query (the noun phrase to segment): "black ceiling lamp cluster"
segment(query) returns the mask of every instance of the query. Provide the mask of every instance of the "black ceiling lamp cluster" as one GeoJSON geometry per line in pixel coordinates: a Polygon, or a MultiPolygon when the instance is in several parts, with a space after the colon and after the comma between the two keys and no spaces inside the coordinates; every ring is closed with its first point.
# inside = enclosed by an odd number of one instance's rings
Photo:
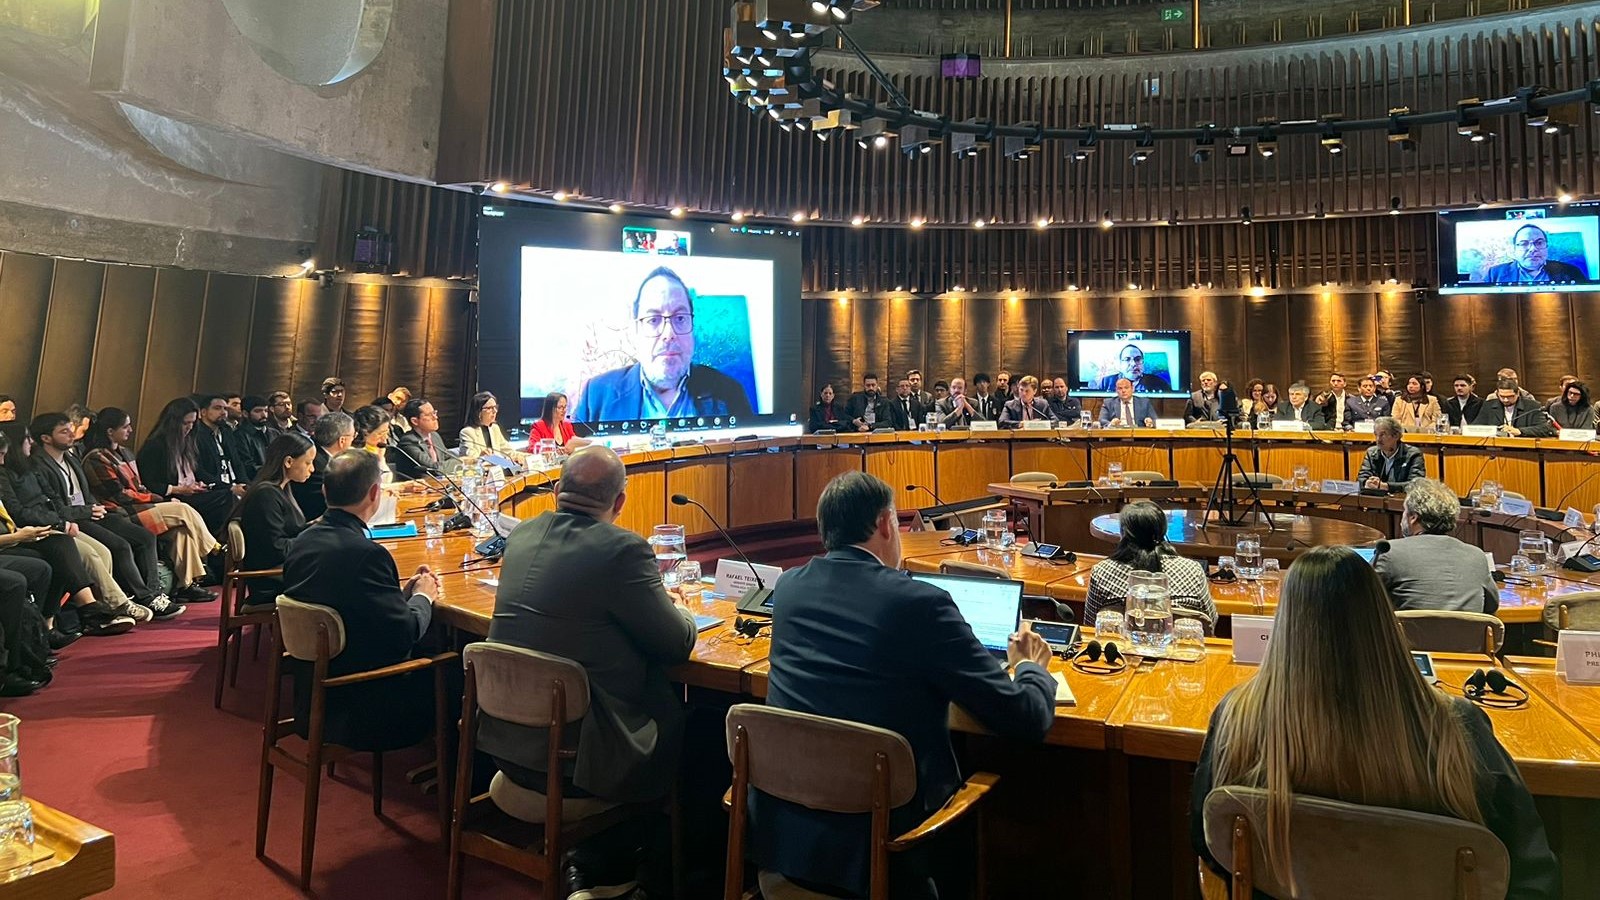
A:
{"type": "Polygon", "coordinates": [[[938,113],[917,109],[841,27],[879,4],[878,0],[736,0],[732,8],[724,75],[731,92],[758,113],[764,111],[787,130],[807,131],[824,140],[839,130],[853,131],[861,149],[880,149],[899,138],[902,152],[911,157],[926,156],[942,143],[959,158],[971,158],[998,143],[1008,160],[1025,160],[1038,153],[1046,141],[1068,141],[1068,158],[1086,161],[1103,142],[1124,141],[1134,144],[1128,158],[1135,166],[1150,159],[1161,141],[1193,142],[1192,160],[1207,163],[1220,135],[1229,157],[1248,156],[1252,145],[1263,159],[1277,155],[1281,136],[1313,135],[1330,155],[1343,154],[1350,133],[1385,131],[1390,146],[1413,151],[1422,125],[1453,125],[1461,136],[1476,144],[1494,139],[1491,120],[1520,114],[1529,126],[1554,137],[1569,135],[1584,104],[1600,105],[1600,79],[1561,93],[1525,87],[1509,97],[1487,100],[1467,98],[1448,110],[1415,112],[1406,107],[1393,107],[1383,118],[1348,120],[1337,114],[1294,120],[1262,119],[1253,124],[1226,126],[1203,122],[1192,128],[1155,128],[1146,123],[1083,123],[1074,128],[1045,128],[1035,121],[1006,124],[980,119],[956,121],[938,113]],[[886,102],[841,91],[814,72],[811,56],[833,32],[859,58],[888,98],[886,102]]]}

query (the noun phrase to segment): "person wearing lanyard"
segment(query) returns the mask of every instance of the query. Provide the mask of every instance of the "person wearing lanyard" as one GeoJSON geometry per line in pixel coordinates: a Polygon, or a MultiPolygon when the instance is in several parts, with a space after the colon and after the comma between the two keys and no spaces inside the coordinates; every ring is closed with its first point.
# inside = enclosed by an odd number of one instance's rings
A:
{"type": "Polygon", "coordinates": [[[1384,416],[1374,421],[1374,443],[1367,451],[1360,467],[1357,479],[1363,489],[1401,490],[1414,479],[1426,476],[1424,457],[1420,450],[1403,442],[1401,425],[1394,417],[1384,416]]]}

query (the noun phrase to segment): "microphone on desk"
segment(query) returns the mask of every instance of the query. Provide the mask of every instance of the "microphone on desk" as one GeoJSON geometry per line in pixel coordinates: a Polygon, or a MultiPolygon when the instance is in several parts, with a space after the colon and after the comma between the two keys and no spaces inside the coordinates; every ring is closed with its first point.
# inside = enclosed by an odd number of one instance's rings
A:
{"type": "MultiPolygon", "coordinates": [[[[939,505],[949,511],[956,518],[964,533],[969,530],[961,516],[960,512],[950,505],[945,503],[932,488],[914,484],[907,484],[904,489],[908,492],[920,490],[932,496],[939,505]]],[[[956,538],[957,544],[964,544],[963,535],[956,538]]]]}
{"type": "Polygon", "coordinates": [[[726,530],[711,511],[699,502],[682,493],[672,495],[671,502],[678,506],[692,505],[701,510],[717,529],[724,539],[750,570],[756,582],[756,587],[748,589],[736,605],[742,610],[770,608],[771,589],[766,588],[762,579],[754,564],[726,530]]]}
{"type": "MultiPolygon", "coordinates": [[[[480,556],[490,559],[497,559],[503,556],[506,544],[506,537],[500,529],[498,522],[498,513],[492,516],[484,510],[454,478],[441,469],[439,474],[451,486],[455,488],[470,507],[484,517],[495,536],[478,544],[474,549],[480,556]]],[[[398,450],[408,458],[426,470],[428,468],[421,459],[413,455],[403,446],[397,446],[398,450]]],[[[459,512],[457,517],[463,517],[459,512]]]]}

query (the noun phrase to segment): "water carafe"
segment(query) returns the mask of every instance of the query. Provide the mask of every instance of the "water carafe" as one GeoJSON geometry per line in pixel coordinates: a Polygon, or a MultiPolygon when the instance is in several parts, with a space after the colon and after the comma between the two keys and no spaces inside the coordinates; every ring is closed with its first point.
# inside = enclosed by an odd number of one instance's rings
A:
{"type": "Polygon", "coordinates": [[[1132,571],[1129,575],[1129,584],[1126,605],[1126,622],[1131,648],[1134,654],[1150,657],[1165,657],[1173,640],[1173,623],[1169,577],[1163,572],[1132,571]]]}

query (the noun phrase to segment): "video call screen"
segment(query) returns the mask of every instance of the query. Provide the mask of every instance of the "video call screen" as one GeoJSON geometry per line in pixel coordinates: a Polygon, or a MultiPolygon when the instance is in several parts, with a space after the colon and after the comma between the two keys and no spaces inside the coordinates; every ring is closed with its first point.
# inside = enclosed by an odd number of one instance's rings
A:
{"type": "Polygon", "coordinates": [[[1190,331],[1173,331],[1094,330],[1096,331],[1068,331],[1068,368],[1073,378],[1070,393],[1082,397],[1115,397],[1117,380],[1125,377],[1133,384],[1135,394],[1156,398],[1183,398],[1189,396],[1190,331]]]}
{"type": "Polygon", "coordinates": [[[515,409],[525,424],[538,417],[545,395],[558,391],[568,397],[568,419],[603,434],[638,433],[665,419],[670,428],[725,428],[789,422],[805,410],[800,373],[800,270],[798,230],[769,226],[715,225],[577,210],[488,206],[480,230],[479,384],[501,398],[502,425],[512,427],[505,411],[515,409]]]}
{"type": "Polygon", "coordinates": [[[1440,213],[1440,293],[1521,293],[1594,291],[1600,276],[1600,203],[1577,203],[1564,206],[1542,205],[1497,209],[1480,209],[1440,213]]]}

